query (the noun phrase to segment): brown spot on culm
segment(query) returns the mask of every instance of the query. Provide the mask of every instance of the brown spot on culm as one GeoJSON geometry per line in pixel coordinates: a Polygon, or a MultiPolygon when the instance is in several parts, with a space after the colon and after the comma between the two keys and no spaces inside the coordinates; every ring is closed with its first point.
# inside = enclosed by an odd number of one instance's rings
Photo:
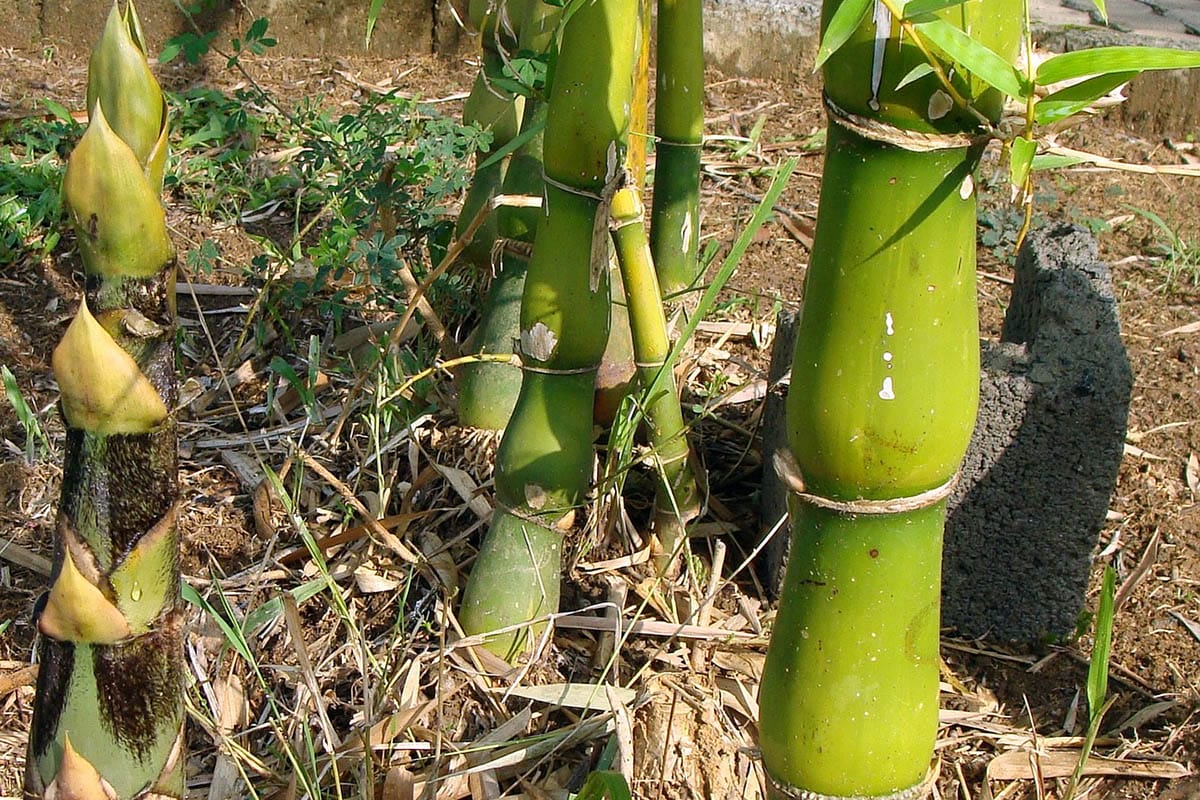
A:
{"type": "Polygon", "coordinates": [[[879,554],[879,550],[876,548],[872,548],[869,552],[869,556],[873,559],[878,558],[879,554]]]}

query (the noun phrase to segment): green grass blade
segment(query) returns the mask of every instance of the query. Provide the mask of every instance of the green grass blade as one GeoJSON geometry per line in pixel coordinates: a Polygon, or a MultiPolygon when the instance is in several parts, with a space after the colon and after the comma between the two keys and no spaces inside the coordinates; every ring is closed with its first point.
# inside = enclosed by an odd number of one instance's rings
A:
{"type": "Polygon", "coordinates": [[[365,38],[365,46],[369,48],[373,32],[383,5],[385,0],[372,0],[371,4],[368,11],[365,38]]]}
{"type": "Polygon", "coordinates": [[[1095,639],[1089,666],[1087,689],[1089,715],[1094,719],[1103,705],[1108,685],[1108,672],[1111,650],[1113,623],[1115,611],[1114,605],[1116,572],[1111,566],[1107,566],[1103,576],[1101,592],[1095,625],[1095,639]]]}
{"type": "Polygon", "coordinates": [[[591,773],[574,800],[632,800],[632,793],[626,780],[621,773],[610,771],[596,771],[591,773]]]}
{"type": "MultiPolygon", "coordinates": [[[[681,331],[660,375],[672,368],[701,321],[712,309],[720,292],[731,277],[757,232],[773,212],[773,206],[786,187],[788,179],[796,167],[796,158],[789,158],[777,168],[762,201],[726,256],[713,279],[703,294],[695,311],[681,331]]],[[[659,390],[659,379],[656,379],[648,396],[659,390]]]]}
{"type": "Polygon", "coordinates": [[[813,70],[819,69],[825,61],[844,45],[858,28],[873,4],[873,0],[846,0],[838,5],[822,36],[813,70]]]}
{"type": "Polygon", "coordinates": [[[1056,55],[1039,64],[1035,78],[1038,85],[1047,85],[1066,80],[1123,72],[1134,72],[1150,70],[1193,68],[1200,67],[1200,52],[1185,51],[1165,48],[1130,46],[1115,46],[1095,48],[1056,55]]]}
{"type": "Polygon", "coordinates": [[[972,75],[1010,97],[1023,98],[1028,96],[1029,89],[1026,79],[1008,61],[992,50],[977,42],[960,29],[940,19],[935,18],[915,25],[918,32],[972,75]]]}

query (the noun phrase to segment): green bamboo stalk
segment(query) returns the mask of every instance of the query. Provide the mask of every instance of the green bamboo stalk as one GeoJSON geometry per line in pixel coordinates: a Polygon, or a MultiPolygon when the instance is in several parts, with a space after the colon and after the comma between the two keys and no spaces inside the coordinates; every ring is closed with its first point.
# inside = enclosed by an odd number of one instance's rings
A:
{"type": "Polygon", "coordinates": [[[77,234],[87,279],[82,306],[53,355],[67,437],[52,585],[38,612],[40,666],[27,759],[25,794],[32,798],[183,798],[182,611],[180,601],[174,351],[174,256],[158,194],[166,152],[166,114],[162,94],[147,65],[140,28],[132,2],[122,13],[115,3],[90,62],[88,92],[90,125],[68,161],[62,194],[77,234]]]}
{"type": "MultiPolygon", "coordinates": [[[[496,513],[466,586],[460,618],[467,633],[480,634],[526,623],[558,608],[561,535],[571,528],[586,495],[592,471],[592,405],[595,374],[609,334],[608,203],[622,168],[637,48],[637,0],[583,0],[565,23],[560,53],[549,94],[544,144],[545,196],[522,302],[520,350],[524,373],[520,394],[496,459],[496,513]]],[[[530,625],[489,639],[489,648],[513,659],[531,645],[530,625]]]]}
{"type": "Polygon", "coordinates": [[[699,514],[701,506],[700,491],[689,461],[690,453],[674,372],[667,363],[671,350],[663,304],[645,227],[644,208],[637,190],[631,186],[617,192],[612,205],[613,235],[625,288],[640,386],[644,392],[643,409],[646,428],[658,481],[651,531],[656,566],[660,574],[671,576],[677,573],[687,534],[687,524],[699,514]]]}
{"type": "Polygon", "coordinates": [[[698,274],[699,207],[701,155],[703,128],[704,69],[702,0],[658,0],[657,68],[655,106],[655,170],[650,239],[652,254],[662,290],[668,298],[691,287],[698,274]]]}
{"type": "MultiPolygon", "coordinates": [[[[528,250],[533,244],[538,219],[541,215],[539,207],[502,205],[495,215],[500,246],[500,268],[490,287],[482,309],[480,322],[467,348],[471,354],[512,354],[520,329],[520,309],[528,265],[528,250]]],[[[458,372],[459,394],[458,418],[462,425],[483,430],[502,431],[508,423],[521,386],[522,372],[515,364],[479,361],[465,365],[458,372]]],[[[543,137],[539,134],[533,136],[511,156],[502,187],[502,197],[540,197],[543,189],[541,156],[543,137]]]]}
{"type": "MultiPolygon", "coordinates": [[[[922,794],[937,731],[940,568],[945,501],[972,431],[977,402],[978,356],[975,286],[975,194],[972,174],[983,146],[975,140],[977,113],[945,104],[950,95],[933,73],[895,89],[925,58],[910,35],[903,36],[879,4],[824,66],[831,115],[816,237],[806,282],[788,401],[789,441],[795,462],[783,470],[792,491],[793,545],[761,688],[760,743],[773,797],[916,797],[922,794]]],[[[1006,57],[1016,57],[1018,6],[1007,0],[986,0],[942,13],[1006,57]]],[[[1002,98],[975,85],[958,70],[954,91],[969,99],[979,116],[997,117],[1002,98]]],[[[825,3],[826,27],[843,0],[825,3]]]]}
{"type": "MultiPolygon", "coordinates": [[[[532,244],[540,214],[536,206],[522,205],[514,198],[487,218],[483,232],[477,235],[464,254],[469,262],[496,274],[484,300],[480,322],[466,348],[472,354],[512,354],[514,340],[519,334],[519,311],[528,260],[527,251],[532,244]]],[[[536,130],[539,102],[522,97],[517,121],[525,142],[506,159],[497,158],[502,149],[512,144],[519,131],[500,130],[503,140],[494,139],[488,158],[481,162],[465,202],[460,221],[472,219],[484,202],[491,202],[500,196],[541,198],[542,190],[542,136],[536,130]]],[[[506,426],[522,382],[519,368],[512,364],[482,361],[467,364],[459,370],[459,421],[464,426],[483,430],[500,431],[506,426]]],[[[515,44],[524,52],[541,53],[549,49],[561,15],[561,8],[537,0],[502,6],[511,27],[515,27],[515,44]]]]}

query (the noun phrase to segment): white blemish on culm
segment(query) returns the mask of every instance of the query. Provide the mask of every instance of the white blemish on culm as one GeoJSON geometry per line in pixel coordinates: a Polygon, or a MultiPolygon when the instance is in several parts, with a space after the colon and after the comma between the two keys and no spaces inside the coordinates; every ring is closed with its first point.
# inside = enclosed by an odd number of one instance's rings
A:
{"type": "Polygon", "coordinates": [[[952,98],[947,93],[940,89],[934,91],[929,100],[927,114],[929,120],[937,120],[946,116],[954,106],[952,98]]]}
{"type": "Polygon", "coordinates": [[[878,394],[881,399],[886,400],[891,400],[895,399],[895,394],[893,384],[893,380],[890,376],[884,378],[882,387],[878,394]]]}
{"type": "Polygon", "coordinates": [[[891,312],[885,312],[885,330],[887,335],[894,335],[895,331],[894,324],[894,319],[891,312]]]}
{"type": "Polygon", "coordinates": [[[687,212],[684,216],[680,234],[681,240],[681,250],[684,256],[687,255],[692,237],[692,233],[693,227],[691,214],[687,212]]]}
{"type": "Polygon", "coordinates": [[[554,332],[544,323],[539,321],[531,328],[521,332],[520,337],[522,354],[539,361],[548,361],[553,355],[557,345],[557,338],[554,332]]]}
{"type": "Polygon", "coordinates": [[[893,359],[893,354],[890,352],[884,352],[882,357],[884,361],[890,363],[893,359]]]}
{"type": "Polygon", "coordinates": [[[960,187],[959,194],[964,201],[969,199],[972,195],[974,191],[974,183],[972,175],[968,174],[964,179],[960,187]]]}

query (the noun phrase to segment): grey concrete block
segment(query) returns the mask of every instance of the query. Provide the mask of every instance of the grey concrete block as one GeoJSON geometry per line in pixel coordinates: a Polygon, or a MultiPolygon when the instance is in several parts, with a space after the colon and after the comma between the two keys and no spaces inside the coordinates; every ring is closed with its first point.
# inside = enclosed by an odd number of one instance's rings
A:
{"type": "Polygon", "coordinates": [[[1094,239],[1078,226],[1059,225],[1033,234],[1019,256],[1012,296],[1000,343],[983,343],[980,412],[958,489],[950,499],[944,556],[943,623],[966,635],[1025,641],[1070,635],[1082,608],[1092,557],[1115,483],[1122,454],[1133,378],[1121,336],[1108,267],[1098,260],[1094,239]]]}
{"type": "MultiPolygon", "coordinates": [[[[1062,224],[1032,234],[1019,256],[1011,301],[1000,342],[982,342],[979,416],[956,491],[950,499],[943,567],[943,623],[964,635],[1014,641],[1033,641],[1071,634],[1082,608],[1094,548],[1104,520],[1123,450],[1132,377],[1119,326],[1108,268],[1098,260],[1095,241],[1081,228],[1062,224]]],[[[786,445],[783,393],[771,392],[764,414],[763,530],[769,530],[785,507],[786,493],[770,466],[773,451],[786,445]]],[[[785,374],[794,342],[792,315],[780,320],[771,370],[772,386],[785,374]]],[[[762,579],[768,588],[779,588],[789,540],[778,535],[763,557],[762,579]]]]}

